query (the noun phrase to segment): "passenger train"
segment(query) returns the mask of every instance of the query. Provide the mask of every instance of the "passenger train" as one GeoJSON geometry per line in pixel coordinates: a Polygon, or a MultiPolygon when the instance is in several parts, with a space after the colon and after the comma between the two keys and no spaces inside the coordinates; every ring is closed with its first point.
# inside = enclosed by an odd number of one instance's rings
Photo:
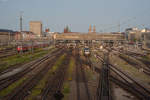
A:
{"type": "Polygon", "coordinates": [[[22,51],[23,52],[30,51],[28,50],[35,49],[42,48],[50,46],[46,43],[42,43],[44,44],[35,44],[31,45],[33,44],[28,44],[18,45],[17,48],[16,48],[18,53],[22,51]]]}

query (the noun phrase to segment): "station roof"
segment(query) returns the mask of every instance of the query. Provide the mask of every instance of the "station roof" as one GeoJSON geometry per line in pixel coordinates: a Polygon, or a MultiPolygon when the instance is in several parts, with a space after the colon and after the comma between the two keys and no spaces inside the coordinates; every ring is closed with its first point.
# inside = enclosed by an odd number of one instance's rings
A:
{"type": "Polygon", "coordinates": [[[125,40],[124,35],[123,34],[119,34],[105,33],[95,34],[97,33],[92,34],[94,33],[86,33],[88,34],[82,33],[70,33],[72,34],[67,33],[64,33],[60,34],[56,34],[54,35],[54,39],[59,40],[125,40]]]}

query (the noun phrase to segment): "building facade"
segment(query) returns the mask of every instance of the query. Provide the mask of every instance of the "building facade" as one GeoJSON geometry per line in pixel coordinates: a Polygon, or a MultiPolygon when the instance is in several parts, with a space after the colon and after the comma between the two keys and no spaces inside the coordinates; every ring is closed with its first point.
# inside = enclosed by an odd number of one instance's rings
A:
{"type": "Polygon", "coordinates": [[[141,32],[142,31],[136,28],[129,28],[125,30],[125,34],[128,41],[129,40],[131,42],[142,41],[142,37],[141,39],[143,33],[141,32]]]}
{"type": "Polygon", "coordinates": [[[28,41],[36,38],[34,34],[32,33],[34,32],[27,31],[23,31],[21,32],[17,32],[13,33],[15,34],[15,40],[18,41],[18,40],[21,41],[19,40],[28,41]]]}
{"type": "Polygon", "coordinates": [[[42,34],[42,23],[39,21],[30,21],[29,25],[30,23],[30,31],[34,33],[36,35],[40,37],[42,34]]]}
{"type": "Polygon", "coordinates": [[[5,45],[14,40],[14,32],[11,30],[0,29],[0,45],[5,45]]]}
{"type": "Polygon", "coordinates": [[[145,29],[140,30],[136,28],[128,28],[127,30],[126,28],[125,34],[126,32],[127,39],[129,42],[140,43],[142,43],[142,47],[148,49],[150,49],[150,29],[145,28],[145,29]]]}
{"type": "Polygon", "coordinates": [[[148,49],[150,49],[150,32],[145,32],[143,35],[143,48],[148,49]]]}

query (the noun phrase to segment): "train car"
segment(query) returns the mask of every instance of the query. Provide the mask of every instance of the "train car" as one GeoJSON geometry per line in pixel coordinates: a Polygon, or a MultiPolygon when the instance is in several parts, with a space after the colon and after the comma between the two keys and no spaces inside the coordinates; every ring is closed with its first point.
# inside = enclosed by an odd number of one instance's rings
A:
{"type": "Polygon", "coordinates": [[[136,43],[134,42],[129,42],[128,45],[134,45],[136,43]]]}
{"type": "Polygon", "coordinates": [[[22,50],[22,46],[17,46],[17,52],[23,51],[22,50]]]}
{"type": "Polygon", "coordinates": [[[17,52],[22,52],[20,51],[24,52],[29,50],[29,47],[26,45],[20,45],[18,46],[17,47],[17,52]]]}
{"type": "Polygon", "coordinates": [[[18,44],[17,49],[18,54],[19,52],[23,52],[30,51],[32,49],[44,48],[49,46],[49,45],[45,43],[46,44],[35,44],[31,45],[33,44],[27,44],[19,45],[18,44]]]}
{"type": "Polygon", "coordinates": [[[76,44],[74,43],[71,43],[67,44],[67,47],[70,49],[75,49],[76,48],[76,44]]]}
{"type": "Polygon", "coordinates": [[[85,56],[89,56],[90,55],[90,51],[89,48],[84,48],[84,54],[85,56]]]}

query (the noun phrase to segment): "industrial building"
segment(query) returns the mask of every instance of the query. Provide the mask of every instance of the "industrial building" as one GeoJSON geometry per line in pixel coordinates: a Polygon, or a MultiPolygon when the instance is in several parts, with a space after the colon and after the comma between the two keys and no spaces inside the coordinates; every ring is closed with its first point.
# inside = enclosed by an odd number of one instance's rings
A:
{"type": "Polygon", "coordinates": [[[42,34],[42,22],[38,21],[30,21],[29,26],[30,24],[30,31],[34,33],[36,35],[40,37],[42,34]]]}
{"type": "Polygon", "coordinates": [[[12,30],[0,29],[0,45],[5,45],[14,40],[14,37],[15,33],[14,35],[12,30]]]}

